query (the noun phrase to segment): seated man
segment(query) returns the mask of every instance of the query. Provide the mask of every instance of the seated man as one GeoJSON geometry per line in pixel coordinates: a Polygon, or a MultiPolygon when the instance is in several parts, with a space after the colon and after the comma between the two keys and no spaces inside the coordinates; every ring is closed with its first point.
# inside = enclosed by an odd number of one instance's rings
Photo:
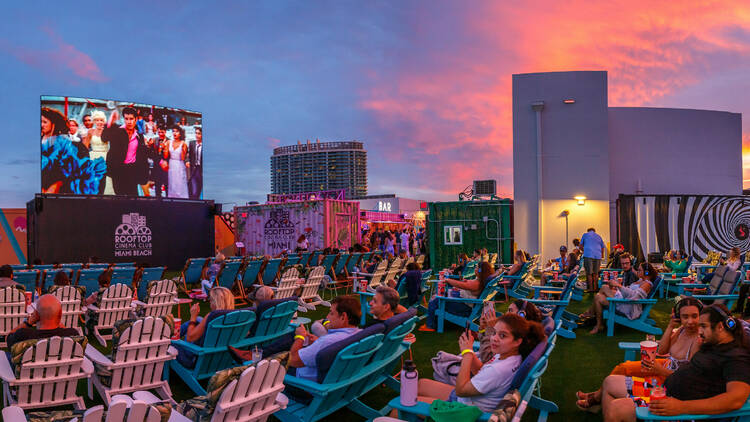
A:
{"type": "Polygon", "coordinates": [[[307,332],[303,324],[296,328],[293,346],[290,351],[288,366],[297,368],[296,377],[317,382],[317,367],[316,358],[318,353],[327,346],[337,342],[359,331],[357,325],[361,317],[361,307],[358,299],[351,296],[337,296],[331,302],[331,307],[326,319],[331,322],[327,325],[328,332],[319,338],[307,332]],[[309,342],[308,346],[303,345],[309,342]]]}
{"type": "MultiPolygon", "coordinates": [[[[742,407],[750,395],[750,345],[745,341],[741,322],[733,318],[725,306],[716,304],[706,307],[700,312],[699,334],[703,341],[699,351],[687,362],[666,378],[664,385],[667,397],[663,399],[654,399],[650,401],[650,413],[661,416],[670,416],[682,414],[719,414],[733,411],[742,407]]],[[[633,379],[620,375],[610,375],[605,380],[602,387],[602,401],[604,421],[614,421],[635,420],[635,399],[633,389],[635,385],[633,379]]]]}
{"type": "Polygon", "coordinates": [[[261,303],[274,299],[274,291],[268,286],[260,286],[256,291],[254,297],[254,303],[252,307],[248,308],[248,310],[255,311],[259,307],[261,303]]]}
{"type": "Polygon", "coordinates": [[[9,287],[17,287],[21,285],[13,281],[13,271],[11,266],[6,264],[0,267],[0,288],[9,287]]]}
{"type": "Polygon", "coordinates": [[[46,294],[41,296],[36,304],[36,309],[30,316],[11,331],[7,336],[7,345],[9,350],[15,344],[22,341],[32,339],[41,339],[56,336],[65,337],[78,336],[78,332],[76,329],[63,327],[61,323],[62,311],[62,306],[59,300],[53,295],[46,294]]]}
{"type": "Polygon", "coordinates": [[[369,304],[369,310],[373,317],[374,318],[364,325],[367,327],[382,322],[393,316],[406,311],[406,308],[399,304],[400,297],[397,291],[392,288],[384,286],[379,286],[376,290],[376,292],[369,304]]]}
{"type": "Polygon", "coordinates": [[[622,278],[622,285],[626,287],[630,285],[639,280],[638,274],[634,271],[632,266],[633,258],[630,254],[626,253],[621,253],[619,259],[620,267],[623,271],[617,276],[622,278]]]}

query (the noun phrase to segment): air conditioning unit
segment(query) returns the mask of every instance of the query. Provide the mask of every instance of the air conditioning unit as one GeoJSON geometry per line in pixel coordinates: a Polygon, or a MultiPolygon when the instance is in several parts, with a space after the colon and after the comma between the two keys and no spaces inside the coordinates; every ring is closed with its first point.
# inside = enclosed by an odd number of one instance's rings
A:
{"type": "Polygon", "coordinates": [[[473,195],[496,195],[496,180],[475,180],[473,183],[473,195]]]}

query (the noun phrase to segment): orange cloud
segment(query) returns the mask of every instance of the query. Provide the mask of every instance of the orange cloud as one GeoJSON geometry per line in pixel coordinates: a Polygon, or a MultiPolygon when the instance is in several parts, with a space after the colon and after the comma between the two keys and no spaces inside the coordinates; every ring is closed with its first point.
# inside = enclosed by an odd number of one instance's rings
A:
{"type": "MultiPolygon", "coordinates": [[[[473,3],[467,10],[456,12],[446,21],[444,8],[437,6],[414,17],[412,24],[414,28],[409,54],[395,58],[396,67],[393,71],[363,72],[371,81],[370,88],[362,91],[359,106],[372,114],[374,130],[394,139],[393,158],[407,163],[424,156],[425,165],[419,165],[420,177],[415,178],[415,190],[428,189],[453,196],[475,179],[496,178],[499,191],[512,192],[512,128],[511,75],[515,73],[573,70],[607,70],[609,75],[609,102],[611,106],[658,106],[660,100],[682,89],[709,79],[728,69],[750,67],[750,5],[746,2],[693,1],[669,2],[624,1],[616,2],[537,2],[522,3],[502,2],[473,3]]],[[[750,176],[750,161],[745,176],[750,176]]]]}

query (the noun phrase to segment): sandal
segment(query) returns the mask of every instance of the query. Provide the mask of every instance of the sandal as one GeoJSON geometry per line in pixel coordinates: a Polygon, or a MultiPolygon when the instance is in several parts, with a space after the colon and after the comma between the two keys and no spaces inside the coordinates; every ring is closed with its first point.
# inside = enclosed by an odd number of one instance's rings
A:
{"type": "Polygon", "coordinates": [[[599,413],[601,409],[601,404],[595,401],[595,392],[587,393],[583,393],[579,391],[575,393],[577,398],[575,405],[581,410],[586,412],[595,413],[599,413]]]}

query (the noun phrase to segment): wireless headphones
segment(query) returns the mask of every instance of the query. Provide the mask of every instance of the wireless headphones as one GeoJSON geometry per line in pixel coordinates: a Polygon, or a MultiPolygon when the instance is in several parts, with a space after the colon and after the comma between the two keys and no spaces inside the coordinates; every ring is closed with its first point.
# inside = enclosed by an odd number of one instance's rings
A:
{"type": "Polygon", "coordinates": [[[726,313],[722,308],[716,305],[712,305],[708,306],[715,311],[723,318],[722,322],[724,326],[728,331],[732,332],[736,329],[737,325],[737,321],[731,315],[726,313]]]}
{"type": "Polygon", "coordinates": [[[681,309],[686,306],[696,306],[700,312],[704,307],[703,303],[699,300],[691,297],[684,297],[673,306],[673,315],[679,319],[680,315],[681,309]]]}
{"type": "Polygon", "coordinates": [[[520,308],[517,314],[521,317],[524,318],[526,318],[526,313],[527,301],[523,300],[521,300],[522,304],[521,309],[520,308]]]}

